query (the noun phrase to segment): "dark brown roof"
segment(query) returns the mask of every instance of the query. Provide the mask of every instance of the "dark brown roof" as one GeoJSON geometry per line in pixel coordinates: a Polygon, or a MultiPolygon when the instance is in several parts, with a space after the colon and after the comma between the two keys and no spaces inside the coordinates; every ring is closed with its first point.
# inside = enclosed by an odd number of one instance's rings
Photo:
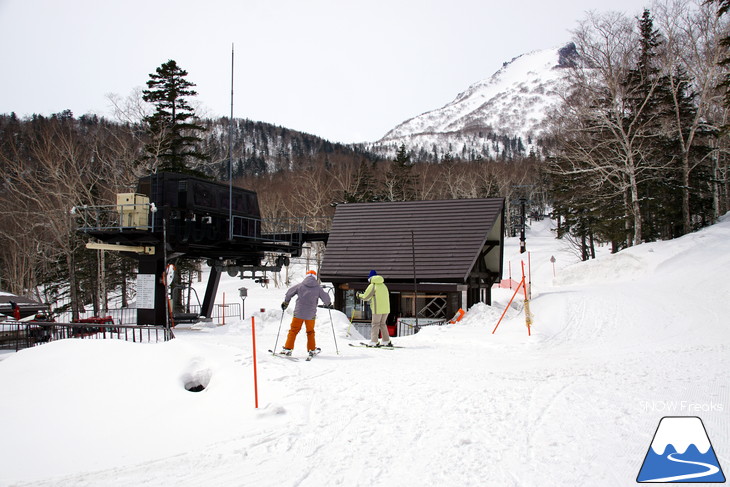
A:
{"type": "Polygon", "coordinates": [[[29,309],[33,310],[42,309],[47,309],[48,306],[23,296],[19,296],[8,292],[0,291],[0,313],[8,314],[12,309],[11,301],[15,302],[22,309],[29,309]]]}
{"type": "Polygon", "coordinates": [[[465,282],[482,250],[489,240],[499,246],[491,253],[489,271],[501,273],[503,210],[504,198],[365,203],[339,205],[336,209],[320,273],[321,280],[334,282],[366,281],[370,270],[375,270],[389,282],[413,280],[413,249],[415,246],[416,275],[419,282],[465,282]],[[412,231],[416,245],[412,245],[412,231]]]}

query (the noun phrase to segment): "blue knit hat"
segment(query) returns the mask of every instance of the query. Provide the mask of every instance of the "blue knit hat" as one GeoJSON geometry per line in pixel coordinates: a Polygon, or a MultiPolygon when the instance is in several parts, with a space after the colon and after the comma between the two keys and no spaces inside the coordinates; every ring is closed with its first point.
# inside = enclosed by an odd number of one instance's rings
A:
{"type": "Polygon", "coordinates": [[[373,276],[377,275],[377,272],[375,270],[371,270],[369,274],[368,280],[369,279],[373,277],[373,276]]]}

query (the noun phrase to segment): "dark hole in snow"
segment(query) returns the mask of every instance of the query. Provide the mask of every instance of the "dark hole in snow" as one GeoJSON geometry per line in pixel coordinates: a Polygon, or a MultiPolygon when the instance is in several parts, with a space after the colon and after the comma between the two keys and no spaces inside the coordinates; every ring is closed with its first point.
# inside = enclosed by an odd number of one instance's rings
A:
{"type": "Polygon", "coordinates": [[[186,388],[187,391],[192,392],[200,392],[204,390],[205,390],[205,386],[201,385],[203,384],[197,384],[193,383],[191,384],[186,384],[185,388],[186,388]]]}
{"type": "Polygon", "coordinates": [[[183,374],[182,378],[182,382],[186,390],[192,392],[200,392],[205,390],[209,384],[212,376],[211,370],[207,368],[200,368],[198,363],[194,362],[189,372],[183,374]]]}

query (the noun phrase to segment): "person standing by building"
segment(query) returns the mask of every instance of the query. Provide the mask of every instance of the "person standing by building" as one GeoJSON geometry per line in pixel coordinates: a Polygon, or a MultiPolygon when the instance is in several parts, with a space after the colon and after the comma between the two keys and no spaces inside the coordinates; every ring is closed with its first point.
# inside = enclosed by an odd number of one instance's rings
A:
{"type": "Polygon", "coordinates": [[[389,291],[387,287],[384,283],[384,278],[377,274],[376,270],[371,270],[368,278],[369,284],[364,293],[358,294],[359,298],[370,303],[372,317],[371,326],[371,339],[368,345],[374,347],[382,346],[389,347],[393,347],[388,331],[387,324],[387,318],[390,312],[390,304],[389,291]],[[381,343],[378,342],[378,335],[381,334],[381,343]]]}
{"type": "Polygon", "coordinates": [[[297,299],[292,320],[286,341],[280,354],[291,355],[297,335],[304,323],[306,328],[307,340],[307,349],[310,355],[317,355],[321,350],[316,345],[314,328],[318,301],[321,299],[326,307],[331,307],[331,300],[328,294],[320,285],[316,277],[316,271],[310,269],[301,283],[293,286],[286,292],[284,300],[281,306],[283,310],[287,309],[290,301],[296,295],[297,299]]]}

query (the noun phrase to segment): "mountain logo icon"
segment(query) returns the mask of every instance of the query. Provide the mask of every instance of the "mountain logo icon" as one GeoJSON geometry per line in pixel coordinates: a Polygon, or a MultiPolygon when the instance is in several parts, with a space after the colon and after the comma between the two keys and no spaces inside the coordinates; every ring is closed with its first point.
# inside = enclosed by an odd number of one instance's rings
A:
{"type": "Polygon", "coordinates": [[[668,416],[661,419],[648,450],[641,468],[636,480],[640,483],[664,483],[679,482],[724,483],[726,480],[703,423],[699,417],[672,417],[668,416]]]}

